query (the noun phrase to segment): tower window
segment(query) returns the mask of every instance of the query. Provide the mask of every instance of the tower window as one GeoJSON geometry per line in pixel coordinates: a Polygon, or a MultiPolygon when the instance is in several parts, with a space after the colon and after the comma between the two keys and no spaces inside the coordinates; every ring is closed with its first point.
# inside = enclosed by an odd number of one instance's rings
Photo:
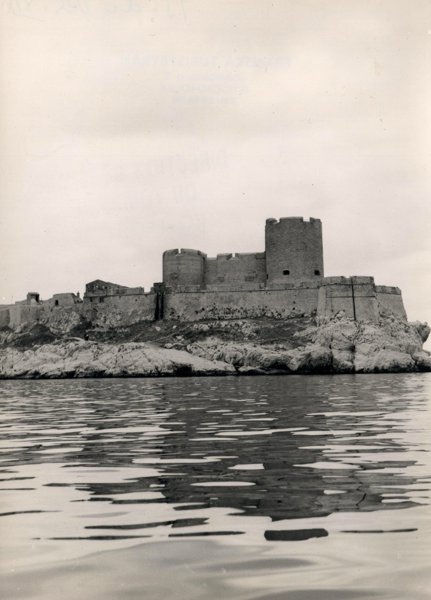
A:
{"type": "Polygon", "coordinates": [[[284,270],[283,271],[283,275],[290,275],[290,270],[286,269],[284,270]]]}
{"type": "Polygon", "coordinates": [[[55,306],[59,306],[59,302],[56,298],[55,302],[55,306]]]}
{"type": "Polygon", "coordinates": [[[315,271],[314,269],[314,275],[319,276],[320,276],[320,270],[316,269],[315,271]]]}

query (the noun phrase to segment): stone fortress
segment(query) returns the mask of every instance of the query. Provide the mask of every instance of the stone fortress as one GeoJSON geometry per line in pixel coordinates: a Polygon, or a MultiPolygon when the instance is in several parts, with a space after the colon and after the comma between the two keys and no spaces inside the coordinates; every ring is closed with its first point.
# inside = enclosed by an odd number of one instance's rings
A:
{"type": "Polygon", "coordinates": [[[34,323],[52,323],[65,318],[90,321],[94,326],[113,327],[129,326],[140,321],[187,321],[259,318],[284,319],[305,316],[331,318],[341,313],[355,321],[379,322],[380,317],[390,315],[407,320],[400,289],[396,287],[376,285],[372,276],[324,277],[322,225],[320,220],[315,218],[289,217],[278,219],[267,219],[265,231],[265,251],[256,253],[220,254],[213,259],[199,250],[183,249],[166,250],[163,255],[163,282],[154,284],[148,293],[141,287],[128,287],[100,280],[87,283],[83,299],[72,293],[60,293],[47,300],[41,300],[38,293],[30,292],[25,300],[0,308],[0,326],[15,329],[34,323]]]}

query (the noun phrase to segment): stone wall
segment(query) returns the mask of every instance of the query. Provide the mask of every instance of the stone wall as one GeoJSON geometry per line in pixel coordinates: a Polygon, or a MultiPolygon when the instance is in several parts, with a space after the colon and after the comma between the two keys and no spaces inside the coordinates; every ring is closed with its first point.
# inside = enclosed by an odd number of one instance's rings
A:
{"type": "Polygon", "coordinates": [[[376,288],[373,277],[364,277],[355,276],[351,277],[328,277],[323,280],[319,292],[318,316],[330,318],[340,312],[344,312],[347,317],[356,320],[361,321],[378,322],[379,316],[376,288]]]}
{"type": "Polygon", "coordinates": [[[94,296],[104,296],[108,295],[124,293],[128,288],[124,286],[110,282],[103,281],[98,279],[88,283],[87,282],[84,297],[84,301],[94,296]]]}
{"type": "Polygon", "coordinates": [[[103,302],[95,303],[84,303],[81,313],[86,320],[90,321],[96,326],[105,327],[128,326],[141,321],[152,321],[155,319],[156,299],[156,294],[151,293],[145,294],[125,294],[108,296],[103,298],[103,302]]]}
{"type": "Polygon", "coordinates": [[[40,318],[43,313],[48,307],[42,304],[34,305],[16,304],[9,308],[9,326],[13,329],[17,328],[22,325],[39,322],[40,318]]]}
{"type": "Polygon", "coordinates": [[[235,319],[264,317],[269,318],[288,318],[296,315],[311,314],[316,313],[318,300],[318,286],[311,283],[285,289],[275,290],[255,290],[251,291],[237,290],[193,292],[170,292],[165,295],[165,319],[190,321],[206,319],[235,319]]]}
{"type": "Polygon", "coordinates": [[[260,283],[264,284],[266,281],[266,270],[265,253],[248,253],[220,254],[215,258],[206,258],[205,281],[205,286],[212,285],[224,285],[232,287],[239,283],[260,283]]]}
{"type": "Polygon", "coordinates": [[[57,294],[54,294],[53,297],[43,302],[45,304],[52,306],[73,306],[80,302],[78,296],[73,293],[61,293],[57,294]]]}
{"type": "Polygon", "coordinates": [[[0,310],[0,328],[7,327],[9,327],[10,323],[10,308],[8,307],[1,307],[0,310]]]}
{"type": "Polygon", "coordinates": [[[406,320],[407,316],[403,302],[401,290],[397,287],[387,286],[376,286],[377,301],[380,313],[386,312],[406,320]]]}
{"type": "Polygon", "coordinates": [[[72,303],[71,294],[64,294],[65,305],[54,305],[55,296],[47,301],[36,304],[19,303],[0,309],[0,327],[9,327],[16,329],[23,325],[39,322],[45,324],[54,331],[65,333],[83,321],[90,322],[96,328],[126,327],[142,321],[152,321],[162,316],[160,301],[164,306],[163,318],[169,320],[192,321],[210,319],[272,318],[281,319],[316,314],[320,317],[330,318],[341,312],[353,320],[371,322],[377,322],[381,315],[390,314],[406,319],[401,293],[397,287],[375,286],[373,277],[329,277],[322,280],[280,284],[274,283],[271,289],[265,288],[263,283],[239,282],[236,287],[225,288],[223,283],[211,285],[204,291],[198,286],[187,286],[167,289],[164,297],[153,292],[142,294],[139,287],[134,294],[131,289],[117,295],[93,297],[92,301],[72,303]]]}
{"type": "Polygon", "coordinates": [[[379,318],[378,306],[374,281],[374,277],[364,277],[352,276],[351,278],[353,293],[352,299],[353,303],[355,320],[359,321],[378,322],[379,318]]]}
{"type": "Polygon", "coordinates": [[[175,288],[178,286],[198,286],[202,287],[204,283],[204,275],[206,255],[198,250],[187,249],[166,250],[163,254],[163,281],[168,287],[175,288]]]}
{"type": "Polygon", "coordinates": [[[324,276],[323,257],[322,225],[320,220],[312,218],[305,220],[301,216],[292,218],[270,219],[266,220],[265,237],[265,252],[250,253],[220,254],[213,258],[209,258],[199,250],[183,249],[166,250],[163,255],[163,283],[171,289],[187,286],[198,286],[203,289],[216,285],[235,286],[241,283],[255,283],[264,284],[270,287],[274,284],[296,281],[319,280],[324,276]]]}
{"type": "Polygon", "coordinates": [[[308,222],[301,217],[294,218],[270,219],[266,220],[265,237],[266,266],[268,285],[294,280],[311,280],[323,277],[323,256],[322,225],[320,220],[311,218],[308,222]]]}
{"type": "Polygon", "coordinates": [[[155,317],[156,294],[152,293],[143,294],[139,293],[133,294],[128,293],[97,298],[93,298],[93,302],[67,303],[55,305],[53,298],[35,305],[15,304],[6,309],[0,311],[0,327],[8,326],[13,329],[30,324],[39,323],[47,325],[54,331],[60,331],[64,333],[81,322],[81,320],[89,321],[95,326],[105,327],[128,326],[141,321],[153,321],[155,317]]]}
{"type": "Polygon", "coordinates": [[[322,280],[322,285],[319,290],[318,309],[318,316],[323,317],[331,317],[343,310],[348,318],[354,318],[352,295],[352,286],[350,278],[344,277],[329,277],[322,280]]]}

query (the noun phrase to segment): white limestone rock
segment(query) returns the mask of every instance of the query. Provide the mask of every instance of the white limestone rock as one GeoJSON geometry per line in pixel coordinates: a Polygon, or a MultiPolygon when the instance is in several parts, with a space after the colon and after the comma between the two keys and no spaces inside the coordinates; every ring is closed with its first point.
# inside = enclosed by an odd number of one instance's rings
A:
{"type": "MultiPolygon", "coordinates": [[[[46,343],[26,350],[19,350],[11,347],[0,349],[0,377],[50,378],[57,377],[85,377],[104,376],[108,377],[174,375],[213,375],[241,373],[351,373],[431,371],[431,355],[422,349],[423,341],[429,335],[429,327],[425,324],[407,322],[390,317],[383,319],[378,323],[355,322],[339,314],[335,319],[321,319],[305,329],[298,322],[298,336],[293,329],[283,339],[259,341],[258,330],[251,340],[245,341],[241,330],[248,327],[246,322],[242,322],[233,340],[221,339],[212,333],[211,325],[207,323],[205,329],[200,328],[198,341],[191,341],[184,350],[173,349],[173,344],[165,343],[164,347],[142,342],[109,343],[93,342],[75,338],[46,343]],[[207,337],[202,337],[202,333],[208,333],[207,337]]],[[[174,343],[178,346],[185,346],[184,337],[176,336],[181,340],[174,343]]],[[[219,328],[221,322],[214,322],[219,328]]]]}
{"type": "Polygon", "coordinates": [[[422,350],[422,345],[429,332],[427,324],[415,323],[410,324],[392,317],[382,320],[379,324],[353,321],[339,314],[335,319],[320,320],[317,325],[301,331],[299,336],[293,336],[303,344],[293,349],[282,349],[270,344],[225,341],[211,337],[188,346],[188,351],[203,357],[220,360],[233,365],[241,373],[253,370],[267,372],[307,373],[314,372],[342,373],[361,372],[394,372],[425,371],[431,370],[431,356],[422,350]]]}
{"type": "Polygon", "coordinates": [[[169,375],[196,375],[227,374],[236,372],[231,365],[201,358],[183,351],[163,349],[149,344],[139,343],[127,343],[115,345],[81,341],[63,341],[43,345],[30,350],[22,351],[10,348],[0,350],[0,378],[43,378],[104,376],[109,377],[169,375]]]}

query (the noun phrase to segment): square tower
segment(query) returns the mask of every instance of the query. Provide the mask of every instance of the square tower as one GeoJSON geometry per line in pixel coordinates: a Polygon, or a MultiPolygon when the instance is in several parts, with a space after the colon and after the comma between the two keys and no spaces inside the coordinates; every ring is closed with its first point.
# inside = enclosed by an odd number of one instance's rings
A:
{"type": "Polygon", "coordinates": [[[323,259],[322,225],[320,219],[310,218],[309,221],[301,217],[291,217],[278,219],[267,219],[265,231],[266,266],[267,280],[267,285],[285,283],[296,281],[317,279],[324,276],[323,259]]]}

